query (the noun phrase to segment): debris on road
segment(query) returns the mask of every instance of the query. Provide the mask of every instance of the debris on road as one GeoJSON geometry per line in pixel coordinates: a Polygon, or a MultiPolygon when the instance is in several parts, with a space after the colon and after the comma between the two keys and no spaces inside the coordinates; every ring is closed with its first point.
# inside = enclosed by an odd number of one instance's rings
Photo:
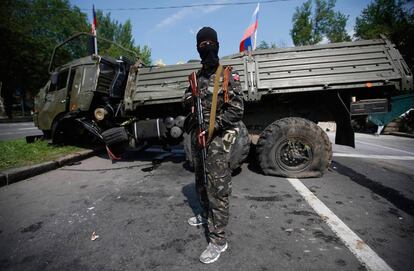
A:
{"type": "Polygon", "coordinates": [[[94,241],[99,238],[99,235],[95,234],[95,230],[92,234],[91,239],[91,241],[94,241]]]}

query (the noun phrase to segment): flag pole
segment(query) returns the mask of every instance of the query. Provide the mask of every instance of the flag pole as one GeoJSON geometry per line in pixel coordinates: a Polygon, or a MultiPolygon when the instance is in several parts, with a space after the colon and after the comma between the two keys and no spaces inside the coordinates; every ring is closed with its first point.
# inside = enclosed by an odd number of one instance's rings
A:
{"type": "Polygon", "coordinates": [[[93,14],[92,29],[92,33],[94,36],[94,52],[97,56],[98,52],[97,37],[97,20],[95,11],[94,6],[93,4],[93,14]]]}
{"type": "MultiPolygon", "coordinates": [[[[254,39],[253,50],[257,49],[256,48],[257,42],[257,27],[256,30],[254,33],[254,39]]],[[[260,6],[259,2],[258,4],[257,2],[257,10],[259,10],[260,6]]]]}
{"type": "Polygon", "coordinates": [[[97,31],[95,28],[94,39],[94,50],[96,55],[98,54],[98,50],[97,39],[97,31]]]}

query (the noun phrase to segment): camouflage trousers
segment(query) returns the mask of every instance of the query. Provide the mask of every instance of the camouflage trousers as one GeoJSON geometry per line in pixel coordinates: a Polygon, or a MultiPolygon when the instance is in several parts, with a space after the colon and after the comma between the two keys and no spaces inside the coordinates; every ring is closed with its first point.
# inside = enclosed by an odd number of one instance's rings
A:
{"type": "Polygon", "coordinates": [[[237,135],[237,130],[227,130],[213,137],[207,148],[206,170],[207,174],[207,186],[203,179],[202,165],[200,161],[200,150],[198,149],[195,135],[192,139],[192,148],[195,155],[194,163],[196,179],[196,192],[203,210],[202,215],[208,219],[209,238],[212,243],[223,246],[226,242],[225,233],[225,228],[228,223],[229,217],[229,198],[232,189],[231,176],[231,171],[229,163],[230,149],[234,142],[237,135]]]}

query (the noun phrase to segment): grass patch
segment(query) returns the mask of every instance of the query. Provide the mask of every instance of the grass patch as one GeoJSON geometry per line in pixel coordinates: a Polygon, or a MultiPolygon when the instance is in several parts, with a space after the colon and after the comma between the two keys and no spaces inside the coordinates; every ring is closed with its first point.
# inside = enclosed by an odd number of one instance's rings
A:
{"type": "Polygon", "coordinates": [[[26,143],[25,139],[18,139],[16,140],[0,141],[0,171],[11,168],[30,165],[37,164],[57,158],[83,149],[78,147],[72,146],[65,146],[59,147],[48,145],[47,141],[38,140],[33,143],[29,144],[26,143]]]}

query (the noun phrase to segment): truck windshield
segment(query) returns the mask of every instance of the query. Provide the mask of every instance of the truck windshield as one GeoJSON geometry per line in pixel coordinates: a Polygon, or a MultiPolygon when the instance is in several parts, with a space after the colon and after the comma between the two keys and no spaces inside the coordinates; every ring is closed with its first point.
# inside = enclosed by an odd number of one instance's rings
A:
{"type": "Polygon", "coordinates": [[[93,46],[90,36],[82,35],[70,40],[69,40],[56,47],[55,50],[51,65],[51,70],[52,72],[55,68],[77,59],[93,54],[93,46]]]}
{"type": "MultiPolygon", "coordinates": [[[[91,55],[95,53],[94,46],[94,40],[92,35],[85,33],[80,33],[71,37],[57,46],[54,51],[49,68],[49,72],[55,71],[55,68],[77,59],[91,55]]],[[[134,48],[125,48],[111,41],[98,37],[97,42],[98,51],[98,55],[112,57],[116,59],[120,57],[126,58],[133,62],[138,54],[138,51],[134,48]]]]}

